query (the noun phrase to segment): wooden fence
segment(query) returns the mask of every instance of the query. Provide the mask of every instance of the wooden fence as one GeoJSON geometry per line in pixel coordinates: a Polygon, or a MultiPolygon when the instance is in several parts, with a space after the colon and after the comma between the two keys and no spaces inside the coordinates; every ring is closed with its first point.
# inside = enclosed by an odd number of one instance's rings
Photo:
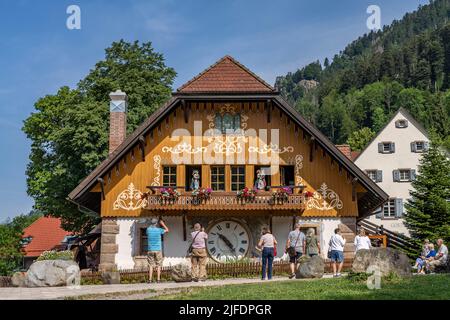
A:
{"type": "Polygon", "coordinates": [[[0,287],[11,287],[12,285],[11,277],[7,276],[0,276],[0,287]]]}
{"type": "MultiPolygon", "coordinates": [[[[207,265],[207,269],[208,279],[237,278],[256,278],[261,276],[261,262],[243,262],[241,263],[232,263],[218,264],[212,263],[207,265]]],[[[128,270],[120,270],[121,283],[142,283],[148,281],[148,269],[140,270],[130,269],[128,270]]],[[[82,272],[82,284],[102,284],[102,279],[101,272],[82,272]]],[[[273,262],[273,276],[286,276],[290,274],[289,263],[284,261],[282,262],[273,262]]],[[[161,271],[161,281],[171,281],[171,271],[172,267],[163,267],[161,271]]],[[[331,265],[328,259],[325,262],[325,272],[331,272],[331,265]]],[[[346,260],[344,263],[344,270],[351,268],[352,260],[346,260]]]]}

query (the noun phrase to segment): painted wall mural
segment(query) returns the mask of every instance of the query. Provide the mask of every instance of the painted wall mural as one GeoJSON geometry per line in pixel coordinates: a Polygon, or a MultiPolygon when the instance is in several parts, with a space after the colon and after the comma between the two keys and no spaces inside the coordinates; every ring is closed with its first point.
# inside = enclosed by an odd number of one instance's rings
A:
{"type": "Polygon", "coordinates": [[[333,190],[328,188],[327,183],[322,183],[321,187],[316,191],[314,192],[312,197],[307,200],[306,205],[306,209],[316,209],[322,211],[330,210],[335,209],[343,209],[343,203],[340,199],[338,194],[333,190]]]}
{"type": "Polygon", "coordinates": [[[146,207],[148,203],[147,200],[142,198],[143,194],[140,190],[136,189],[133,183],[130,183],[127,189],[121,192],[118,196],[113,205],[113,210],[119,210],[121,209],[129,211],[141,209],[146,207]]]}

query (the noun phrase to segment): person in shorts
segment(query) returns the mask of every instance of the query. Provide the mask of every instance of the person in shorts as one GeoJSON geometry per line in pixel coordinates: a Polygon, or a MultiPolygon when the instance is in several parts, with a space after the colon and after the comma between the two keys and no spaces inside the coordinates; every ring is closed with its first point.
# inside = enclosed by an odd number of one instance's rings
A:
{"type": "Polygon", "coordinates": [[[339,228],[334,229],[334,235],[330,238],[329,246],[330,258],[332,262],[333,272],[333,277],[340,277],[344,261],[344,253],[345,239],[341,236],[341,232],[339,228]]]}
{"type": "Polygon", "coordinates": [[[159,220],[155,218],[152,218],[149,226],[146,230],[148,241],[148,247],[147,258],[149,266],[149,284],[153,279],[153,270],[156,266],[157,274],[157,282],[160,283],[161,269],[163,262],[162,245],[162,241],[161,236],[164,234],[169,232],[169,230],[162,219],[159,220]]]}
{"type": "Polygon", "coordinates": [[[448,258],[448,249],[446,245],[444,243],[443,239],[438,239],[437,242],[438,249],[436,254],[435,257],[429,259],[426,263],[427,270],[430,272],[434,272],[437,266],[438,267],[445,266],[447,262],[448,258]]]}
{"type": "Polygon", "coordinates": [[[291,252],[293,254],[289,254],[289,258],[291,274],[289,277],[291,279],[295,277],[295,272],[297,265],[298,260],[303,254],[305,252],[306,238],[305,234],[300,230],[300,223],[296,223],[294,230],[289,233],[288,238],[286,244],[286,252],[289,253],[291,252]]]}

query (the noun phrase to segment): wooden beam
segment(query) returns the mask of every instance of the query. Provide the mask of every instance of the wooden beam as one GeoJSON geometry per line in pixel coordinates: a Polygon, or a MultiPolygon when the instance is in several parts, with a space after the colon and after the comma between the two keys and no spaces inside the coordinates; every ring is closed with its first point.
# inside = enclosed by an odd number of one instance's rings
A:
{"type": "Polygon", "coordinates": [[[141,152],[141,157],[142,161],[146,162],[145,161],[145,148],[146,144],[145,140],[143,136],[140,136],[138,140],[139,141],[139,145],[141,152]]]}
{"type": "Polygon", "coordinates": [[[100,185],[101,191],[102,200],[105,200],[105,195],[104,184],[104,180],[102,178],[98,178],[97,181],[100,185]]]}
{"type": "Polygon", "coordinates": [[[311,137],[310,142],[310,154],[309,161],[312,162],[314,158],[315,144],[315,138],[313,137],[311,137]]]}
{"type": "Polygon", "coordinates": [[[352,181],[352,201],[356,201],[356,187],[358,180],[359,179],[355,178],[352,181]]]}
{"type": "Polygon", "coordinates": [[[271,117],[272,103],[270,99],[269,98],[266,102],[267,116],[267,122],[270,123],[271,121],[271,117]]]}
{"type": "Polygon", "coordinates": [[[183,100],[185,99],[181,100],[181,103],[184,114],[184,120],[186,124],[188,123],[189,119],[189,113],[188,106],[185,100],[183,100]]]}
{"type": "Polygon", "coordinates": [[[183,241],[187,241],[187,229],[186,222],[187,224],[186,219],[186,213],[183,213],[182,219],[183,229],[183,241]]]}

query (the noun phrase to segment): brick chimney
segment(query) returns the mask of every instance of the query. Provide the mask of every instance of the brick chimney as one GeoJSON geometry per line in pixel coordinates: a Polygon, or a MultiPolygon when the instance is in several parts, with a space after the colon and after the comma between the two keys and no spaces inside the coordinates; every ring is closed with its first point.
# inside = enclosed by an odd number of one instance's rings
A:
{"type": "Polygon", "coordinates": [[[127,97],[126,93],[120,90],[110,93],[110,121],[109,144],[109,155],[125,140],[126,136],[126,131],[127,123],[126,119],[127,105],[127,97]]]}

